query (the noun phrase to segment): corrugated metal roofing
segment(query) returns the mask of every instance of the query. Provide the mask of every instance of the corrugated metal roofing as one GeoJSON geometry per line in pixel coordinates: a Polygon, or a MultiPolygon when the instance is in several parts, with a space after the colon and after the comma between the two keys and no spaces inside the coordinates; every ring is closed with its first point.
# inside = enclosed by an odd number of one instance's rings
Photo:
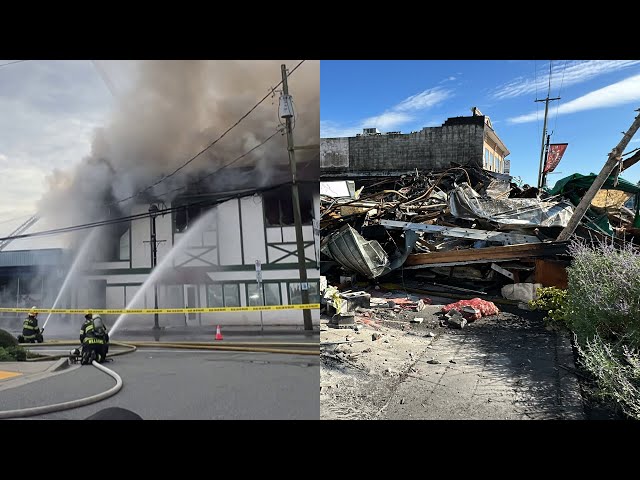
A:
{"type": "Polygon", "coordinates": [[[4,251],[0,251],[0,267],[14,267],[25,266],[48,265],[56,265],[63,261],[64,251],[63,249],[43,249],[39,250],[26,250],[4,251]]]}

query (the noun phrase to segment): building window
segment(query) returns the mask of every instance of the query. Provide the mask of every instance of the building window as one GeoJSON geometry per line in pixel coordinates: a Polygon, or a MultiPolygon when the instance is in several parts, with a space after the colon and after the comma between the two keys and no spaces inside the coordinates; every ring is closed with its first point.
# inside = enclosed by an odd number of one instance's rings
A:
{"type": "Polygon", "coordinates": [[[207,285],[207,294],[208,306],[213,308],[230,307],[236,307],[240,306],[239,284],[234,283],[228,284],[211,284],[207,285]]]}
{"type": "MultiPolygon", "coordinates": [[[[178,203],[178,207],[175,211],[174,233],[180,233],[186,231],[189,227],[193,225],[197,219],[211,208],[210,206],[196,205],[189,205],[179,206],[178,203]]],[[[188,202],[185,199],[184,203],[188,202]]]]}
{"type": "Polygon", "coordinates": [[[484,166],[485,169],[488,168],[489,164],[489,150],[486,148],[485,147],[484,166]]]}
{"type": "Polygon", "coordinates": [[[251,306],[270,305],[281,305],[280,290],[280,283],[262,283],[262,292],[259,289],[257,283],[252,283],[247,285],[247,305],[251,306]],[[259,294],[262,293],[262,301],[259,294]]]}
{"type": "Polygon", "coordinates": [[[120,237],[119,244],[119,260],[130,260],[130,246],[129,229],[120,237]]]}
{"type": "Polygon", "coordinates": [[[239,284],[224,284],[224,307],[239,307],[240,305],[239,284]]]}
{"type": "MultiPolygon", "coordinates": [[[[285,226],[294,225],[294,219],[291,186],[284,186],[264,193],[263,197],[264,213],[267,226],[285,226]]],[[[300,211],[302,224],[312,224],[313,215],[313,193],[317,191],[317,186],[302,184],[299,188],[300,211]]]]}
{"type": "Polygon", "coordinates": [[[207,286],[208,307],[219,308],[224,307],[223,289],[221,284],[211,284],[207,286]]]}
{"type": "MultiPolygon", "coordinates": [[[[301,287],[299,281],[294,283],[289,283],[289,304],[302,304],[302,298],[301,287]]],[[[319,282],[309,282],[309,303],[319,303],[320,300],[319,295],[319,282]]]]}
{"type": "Polygon", "coordinates": [[[268,305],[281,305],[282,303],[281,296],[280,283],[267,283],[263,284],[265,304],[268,305]]]}
{"type": "Polygon", "coordinates": [[[247,284],[247,306],[259,306],[263,304],[261,293],[260,289],[258,288],[258,284],[247,284]]]}

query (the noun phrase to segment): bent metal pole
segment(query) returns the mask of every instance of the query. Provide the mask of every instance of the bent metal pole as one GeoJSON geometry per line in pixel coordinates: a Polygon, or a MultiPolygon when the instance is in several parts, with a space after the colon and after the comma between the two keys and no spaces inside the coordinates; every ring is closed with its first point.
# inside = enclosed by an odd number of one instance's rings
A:
{"type": "MultiPolygon", "coordinates": [[[[590,205],[593,199],[615,167],[621,160],[621,156],[630,141],[640,126],[640,114],[638,114],[631,126],[623,136],[620,142],[610,153],[607,161],[601,171],[583,197],[569,221],[567,225],[559,235],[556,241],[565,241],[573,234],[590,205]]],[[[640,109],[636,110],[640,112],[640,109]]]]}

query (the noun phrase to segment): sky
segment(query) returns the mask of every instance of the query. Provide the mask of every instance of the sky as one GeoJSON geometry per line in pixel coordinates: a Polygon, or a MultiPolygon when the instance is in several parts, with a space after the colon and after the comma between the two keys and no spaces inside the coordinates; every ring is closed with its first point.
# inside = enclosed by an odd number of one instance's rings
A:
{"type": "MultiPolygon", "coordinates": [[[[129,60],[0,60],[0,236],[7,235],[36,212],[38,202],[48,192],[75,190],[72,201],[83,206],[82,194],[105,190],[101,170],[119,169],[117,179],[110,182],[112,187],[131,188],[135,191],[148,183],[146,176],[153,179],[184,162],[233,124],[281,79],[280,63],[286,63],[290,70],[299,61],[221,62],[148,62],[129,60]],[[151,162],[156,166],[154,171],[147,169],[151,162]]],[[[255,146],[269,133],[277,131],[278,89],[256,109],[214,149],[209,150],[181,172],[186,174],[220,164],[255,146]]],[[[309,60],[289,80],[289,86],[295,99],[296,117],[300,121],[294,138],[301,144],[317,143],[318,127],[319,61],[309,60]]],[[[256,161],[266,180],[275,156],[286,159],[286,139],[277,134],[272,142],[246,158],[245,162],[256,161]]],[[[126,193],[113,192],[116,198],[124,197],[126,193]]],[[[185,179],[186,175],[176,175],[172,180],[185,179]]],[[[301,152],[297,159],[304,161],[305,153],[301,152]]]]}
{"type": "Polygon", "coordinates": [[[134,69],[129,61],[27,61],[6,65],[12,60],[0,60],[0,223],[14,223],[11,219],[25,220],[35,212],[35,204],[46,188],[45,178],[55,169],[65,170],[77,163],[89,153],[94,129],[107,121],[114,105],[114,95],[131,85],[134,69]]]}
{"type": "MultiPolygon", "coordinates": [[[[550,101],[547,127],[552,143],[569,143],[559,166],[548,176],[547,183],[550,187],[558,180],[574,173],[599,173],[613,147],[617,145],[637,114],[634,110],[640,108],[640,60],[498,60],[342,61],[321,61],[321,137],[352,136],[366,127],[377,127],[381,132],[396,131],[407,133],[431,126],[441,126],[448,117],[471,115],[474,106],[490,118],[496,132],[510,151],[511,175],[529,184],[537,185],[544,114],[544,102],[534,102],[547,96],[551,68],[551,98],[562,97],[559,101],[550,101]]],[[[621,174],[623,178],[635,183],[640,180],[640,163],[621,174]]],[[[626,152],[640,147],[640,131],[627,147],[626,152]]]]}

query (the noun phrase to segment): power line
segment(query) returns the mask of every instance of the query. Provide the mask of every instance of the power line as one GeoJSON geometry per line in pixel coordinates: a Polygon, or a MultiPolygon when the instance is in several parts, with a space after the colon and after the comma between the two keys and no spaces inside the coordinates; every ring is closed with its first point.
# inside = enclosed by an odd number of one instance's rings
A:
{"type": "Polygon", "coordinates": [[[557,119],[559,110],[560,102],[560,95],[563,84],[564,77],[568,60],[565,60],[565,63],[562,76],[561,83],[558,94],[558,98],[559,98],[557,106],[555,118],[554,123],[554,127],[553,131],[555,132],[557,124],[557,119]]]}
{"type": "Polygon", "coordinates": [[[161,197],[169,194],[175,192],[182,190],[202,182],[216,173],[223,169],[232,165],[248,155],[265,144],[278,134],[281,130],[278,130],[268,137],[259,144],[243,154],[232,161],[226,164],[195,181],[191,182],[184,186],[173,189],[160,194],[154,195],[154,197],[161,197]]]}
{"type": "MultiPolygon", "coordinates": [[[[274,87],[246,113],[241,117],[215,140],[172,172],[164,176],[154,183],[137,192],[137,193],[128,197],[115,201],[107,206],[120,203],[135,197],[151,189],[177,173],[188,165],[206,151],[217,143],[223,138],[234,128],[238,125],[256,109],[261,104],[270,96],[275,89],[283,83],[282,79],[278,84],[274,87]]],[[[286,75],[289,76],[306,61],[302,60],[286,75]]]]}
{"type": "Polygon", "coordinates": [[[18,60],[16,61],[9,62],[2,64],[0,64],[0,67],[2,67],[18,63],[29,61],[30,60],[18,60]]]}
{"type": "MultiPolygon", "coordinates": [[[[18,235],[7,237],[0,237],[0,241],[11,239],[14,240],[19,239],[68,233],[79,230],[127,222],[147,218],[153,214],[147,212],[122,217],[83,224],[44,231],[18,235]]],[[[292,181],[282,183],[273,185],[266,187],[252,189],[224,196],[220,196],[214,200],[206,200],[174,206],[153,212],[154,216],[161,215],[183,208],[187,208],[193,206],[214,206],[234,199],[252,196],[258,193],[262,193],[292,184],[292,181]]],[[[311,183],[315,184],[318,182],[304,181],[298,181],[298,183],[311,183]]],[[[225,191],[221,193],[212,193],[212,195],[224,195],[225,191]]]]}
{"type": "MultiPolygon", "coordinates": [[[[535,59],[534,60],[534,81],[536,92],[535,98],[537,99],[538,95],[537,73],[537,63],[535,59]]],[[[540,136],[539,113],[539,106],[537,102],[536,104],[536,124],[537,128],[538,136],[540,136]]]]}

